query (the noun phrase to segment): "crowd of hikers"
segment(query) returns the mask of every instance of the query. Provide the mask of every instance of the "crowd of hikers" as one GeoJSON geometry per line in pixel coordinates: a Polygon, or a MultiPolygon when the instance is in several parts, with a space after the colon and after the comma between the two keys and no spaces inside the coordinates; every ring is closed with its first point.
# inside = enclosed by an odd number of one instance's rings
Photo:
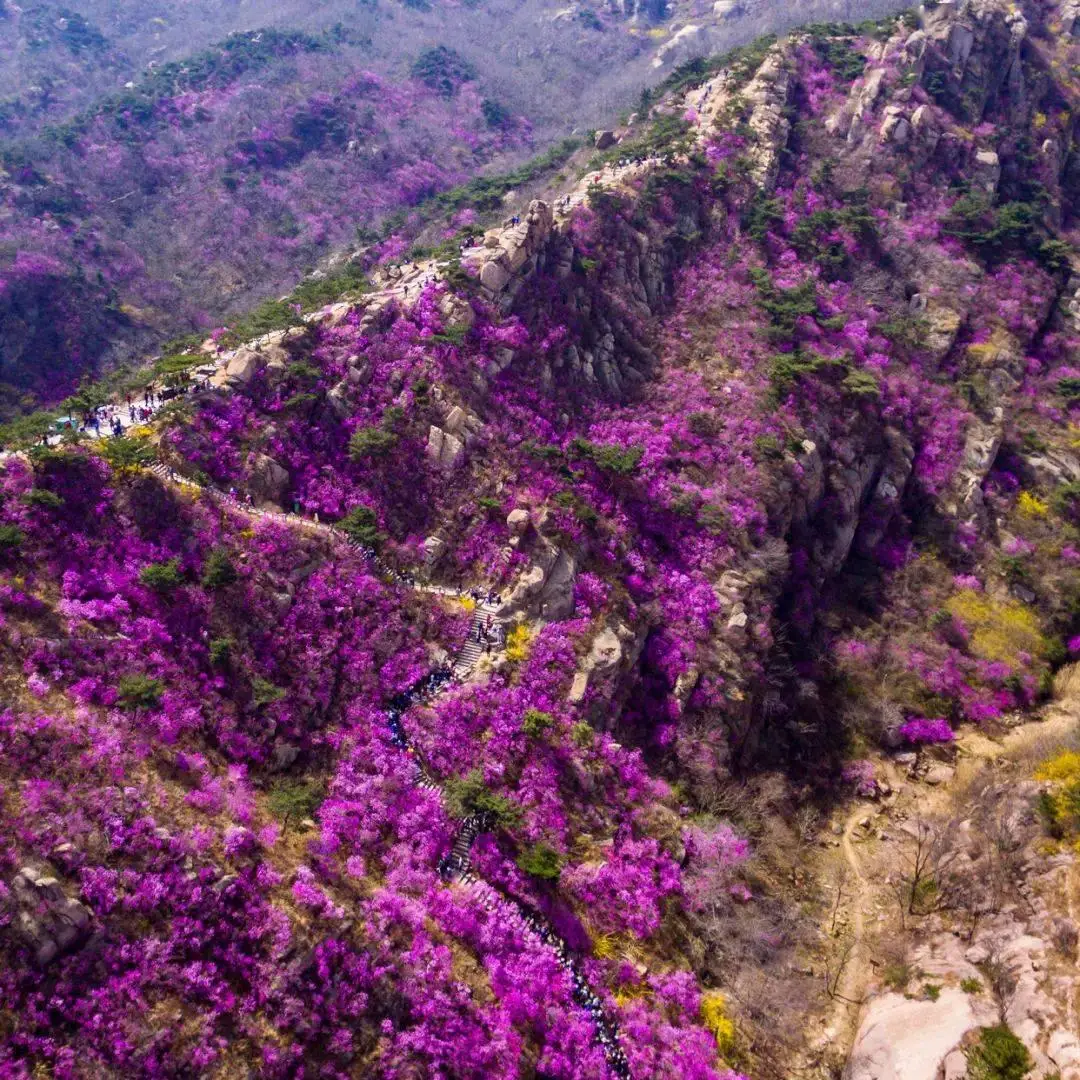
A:
{"type": "Polygon", "coordinates": [[[80,417],[70,416],[62,419],[50,430],[41,432],[40,440],[43,445],[51,445],[73,434],[86,434],[100,439],[104,434],[119,438],[131,427],[146,423],[171,399],[184,394],[206,390],[210,386],[208,378],[158,390],[152,385],[145,387],[140,400],[136,393],[128,392],[121,401],[91,407],[83,411],[80,417]]]}

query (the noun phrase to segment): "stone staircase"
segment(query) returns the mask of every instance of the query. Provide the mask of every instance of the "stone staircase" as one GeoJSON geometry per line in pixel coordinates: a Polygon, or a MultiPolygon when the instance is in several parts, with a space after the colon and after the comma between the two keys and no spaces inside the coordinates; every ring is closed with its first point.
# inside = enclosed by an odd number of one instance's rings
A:
{"type": "MultiPolygon", "coordinates": [[[[461,884],[486,911],[553,951],[560,966],[570,975],[574,1002],[588,1013],[611,1074],[620,1080],[630,1080],[631,1075],[627,1058],[619,1043],[618,1026],[607,1017],[602,1001],[593,993],[565,943],[543,917],[478,876],[471,868],[471,848],[479,835],[495,827],[490,814],[476,812],[463,820],[448,852],[439,862],[439,873],[448,884],[461,884]]],[[[472,672],[486,648],[476,635],[491,622],[492,647],[501,647],[505,622],[497,616],[498,607],[485,601],[476,605],[466,641],[449,663],[435,669],[389,703],[385,713],[390,743],[414,760],[416,786],[443,794],[442,788],[423,763],[415,747],[410,742],[401,719],[412,706],[432,701],[451,685],[462,683],[472,672]]],[[[373,550],[365,548],[335,526],[283,512],[265,511],[244,504],[229,494],[187,480],[162,463],[154,463],[148,469],[166,483],[191,485],[255,518],[279,520],[287,524],[315,530],[339,539],[361,552],[378,571],[415,590],[456,597],[466,594],[444,586],[420,584],[384,563],[373,550]]]]}
{"type": "Polygon", "coordinates": [[[489,813],[478,813],[469,816],[462,822],[448,855],[440,860],[439,871],[444,880],[457,880],[470,871],[471,865],[471,847],[480,834],[491,830],[495,822],[489,813]]]}
{"type": "MultiPolygon", "coordinates": [[[[463,885],[470,896],[491,915],[554,952],[558,962],[570,977],[574,1002],[589,1015],[610,1072],[618,1080],[631,1080],[630,1066],[620,1044],[618,1025],[608,1017],[602,1001],[591,989],[565,942],[539,913],[504,893],[475,873],[471,866],[471,849],[479,835],[495,827],[491,814],[477,813],[464,818],[454,837],[450,850],[439,862],[439,874],[447,883],[463,885]]],[[[475,612],[469,641],[449,664],[432,672],[413,687],[393,700],[386,712],[391,743],[414,758],[418,786],[443,794],[441,786],[428,772],[408,739],[401,718],[412,706],[434,700],[447,686],[462,682],[475,665],[467,657],[481,654],[468,646],[480,647],[475,641],[475,629],[492,613],[494,623],[494,607],[480,603],[475,612]]]]}
{"type": "Polygon", "coordinates": [[[565,942],[547,923],[541,916],[505,895],[468,868],[457,878],[478,905],[485,910],[551,950],[555,955],[558,963],[570,977],[574,1001],[588,1013],[596,1031],[596,1038],[602,1049],[611,1073],[621,1080],[629,1080],[631,1075],[628,1061],[619,1043],[618,1026],[606,1016],[602,1001],[591,991],[586,980],[576,964],[565,942]]]}
{"type": "Polygon", "coordinates": [[[490,635],[492,648],[501,647],[505,624],[497,615],[498,607],[485,602],[477,604],[465,643],[455,658],[452,667],[453,675],[459,679],[464,679],[475,667],[487,650],[481,634],[491,621],[490,635]]]}

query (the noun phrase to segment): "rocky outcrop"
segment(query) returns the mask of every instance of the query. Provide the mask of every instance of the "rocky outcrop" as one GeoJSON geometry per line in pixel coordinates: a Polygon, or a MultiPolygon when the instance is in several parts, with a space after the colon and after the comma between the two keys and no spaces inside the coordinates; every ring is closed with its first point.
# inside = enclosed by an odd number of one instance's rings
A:
{"type": "Polygon", "coordinates": [[[270,503],[281,505],[289,488],[290,478],[288,471],[275,460],[264,454],[259,454],[254,457],[248,477],[248,487],[257,503],[270,503]]]}
{"type": "Polygon", "coordinates": [[[936,993],[882,993],[868,1002],[844,1076],[846,1080],[937,1080],[967,1077],[965,1052],[975,1029],[1004,1023],[1024,1043],[1034,1063],[1031,1076],[1080,1080],[1080,1042],[1074,1032],[1071,1005],[1080,983],[1076,949],[1077,929],[1071,918],[1075,853],[1048,851],[1035,809],[1042,787],[1032,780],[1001,779],[978,791],[965,819],[935,825],[935,871],[943,902],[919,927],[920,940],[905,958],[908,970],[916,972],[920,984],[936,986],[936,993]],[[948,913],[958,907],[980,913],[963,933],[948,913]]]}
{"type": "MultiPolygon", "coordinates": [[[[296,352],[301,352],[311,344],[311,329],[306,324],[270,332],[246,343],[233,351],[222,354],[218,361],[219,369],[209,380],[212,386],[235,390],[246,388],[259,372],[264,370],[271,376],[283,373],[296,352]]],[[[212,338],[203,344],[203,351],[217,355],[217,346],[212,338]]]]}
{"type": "Polygon", "coordinates": [[[506,522],[507,526],[510,531],[512,536],[520,538],[527,532],[530,526],[530,516],[529,511],[523,508],[515,508],[507,517],[506,522]]]}
{"type": "Polygon", "coordinates": [[[975,151],[973,167],[971,171],[973,186],[987,195],[992,197],[996,193],[1001,174],[1001,164],[997,152],[988,148],[975,151]]]}
{"type": "Polygon", "coordinates": [[[497,298],[507,291],[511,296],[522,280],[535,268],[537,257],[552,231],[554,218],[550,204],[534,199],[525,216],[519,223],[486,232],[481,244],[467,250],[462,257],[462,265],[466,272],[477,277],[488,297],[497,298]]]}
{"type": "Polygon", "coordinates": [[[430,425],[426,454],[433,463],[446,470],[452,470],[459,465],[463,457],[465,449],[464,442],[454,434],[434,425],[430,425]]]}
{"type": "MultiPolygon", "coordinates": [[[[631,199],[639,197],[632,185],[647,176],[660,162],[659,158],[607,168],[589,177],[560,209],[558,220],[549,204],[535,199],[520,221],[487,232],[482,241],[462,254],[462,268],[479,280],[484,296],[530,325],[551,315],[552,295],[557,295],[572,333],[567,345],[549,353],[526,355],[504,347],[495,350],[486,370],[473,378],[482,393],[487,382],[515,362],[536,363],[545,386],[560,381],[583,384],[614,398],[624,397],[648,377],[656,361],[646,332],[647,322],[666,305],[675,269],[687,258],[687,236],[706,236],[710,225],[706,207],[691,190],[680,194],[680,212],[676,220],[662,224],[654,219],[637,228],[622,216],[606,221],[600,259],[588,258],[589,271],[574,245],[572,210],[587,200],[587,188],[600,187],[631,199]]],[[[754,151],[760,172],[773,173],[778,164],[778,144],[787,138],[787,123],[782,114],[791,78],[779,60],[754,85],[754,110],[759,138],[754,151]]]]}
{"type": "Polygon", "coordinates": [[[912,123],[906,115],[904,107],[899,105],[889,105],[884,111],[884,117],[880,129],[880,137],[882,142],[891,142],[897,146],[903,146],[908,143],[913,131],[912,123]]]}
{"type": "Polygon", "coordinates": [[[885,445],[872,489],[861,510],[853,546],[861,555],[872,556],[875,548],[882,539],[889,524],[901,510],[904,493],[911,475],[915,452],[911,442],[900,432],[894,429],[886,429],[884,433],[885,445]]]}
{"type": "Polygon", "coordinates": [[[463,298],[452,292],[446,292],[439,298],[439,310],[448,325],[468,329],[475,323],[476,315],[470,303],[463,298]]]}
{"type": "Polygon", "coordinates": [[[333,328],[341,325],[355,308],[354,304],[348,301],[338,301],[304,317],[306,323],[329,328],[333,328]]]}
{"type": "Polygon", "coordinates": [[[977,123],[983,116],[989,103],[1001,95],[1006,95],[1011,110],[1019,116],[1024,106],[1026,93],[1021,52],[1028,30],[1027,21],[1018,7],[1004,5],[998,0],[963,0],[959,3],[944,3],[926,12],[924,19],[925,52],[922,58],[922,82],[936,99],[956,115],[977,123]]]}
{"type": "Polygon", "coordinates": [[[853,550],[869,556],[902,505],[914,458],[914,447],[899,431],[887,427],[883,432],[855,431],[848,438],[833,438],[823,455],[816,440],[806,440],[798,457],[790,456],[785,481],[785,498],[780,500],[774,526],[794,544],[811,553],[807,571],[812,581],[819,586],[839,572],[853,550]]]}
{"type": "Polygon", "coordinates": [[[1004,424],[1003,410],[999,407],[991,421],[973,420],[967,430],[961,462],[947,490],[937,502],[943,513],[962,522],[980,523],[985,515],[982,485],[1000,449],[1003,436],[1004,424]]]}
{"type": "Polygon", "coordinates": [[[747,124],[755,136],[749,155],[751,176],[763,191],[771,191],[775,185],[780,166],[780,156],[790,134],[790,122],[787,118],[786,108],[790,98],[792,82],[784,50],[778,47],[770,52],[742,95],[752,107],[747,124]]]}
{"type": "Polygon", "coordinates": [[[0,898],[0,910],[6,906],[11,916],[10,927],[17,941],[32,951],[36,964],[46,966],[62,954],[76,948],[88,938],[91,929],[92,915],[89,909],[75,899],[67,897],[58,879],[24,866],[11,880],[9,898],[6,903],[0,898]]]}
{"type": "Polygon", "coordinates": [[[1049,489],[1062,485],[1080,482],[1080,458],[1059,448],[1049,448],[1043,451],[1026,453],[1022,456],[1037,485],[1049,489]]]}
{"type": "MultiPolygon", "coordinates": [[[[637,229],[621,220],[612,224],[612,235],[605,248],[602,271],[592,279],[571,272],[576,257],[571,239],[557,232],[538,259],[538,270],[558,282],[574,332],[571,342],[558,351],[527,358],[539,365],[542,379],[547,385],[557,380],[589,386],[613,398],[624,397],[647,379],[656,361],[646,331],[647,321],[667,304],[671,278],[685,253],[683,242],[675,239],[679,230],[703,232],[708,224],[692,216],[662,234],[637,229]]],[[[522,291],[513,308],[525,320],[531,322],[550,306],[544,287],[522,291]]]]}
{"type": "Polygon", "coordinates": [[[954,346],[963,319],[960,314],[952,308],[938,303],[928,303],[920,293],[913,297],[913,308],[916,313],[921,313],[926,323],[925,348],[936,363],[942,361],[954,346]]]}
{"type": "Polygon", "coordinates": [[[347,376],[337,383],[326,394],[326,404],[337,421],[348,417],[351,408],[349,398],[350,381],[347,376]]]}
{"type": "Polygon", "coordinates": [[[965,1035],[976,1028],[996,1024],[996,1011],[986,1002],[955,987],[942,988],[936,1001],[909,998],[895,992],[876,998],[867,1010],[847,1067],[843,1073],[844,1080],[941,1080],[946,1063],[961,1065],[961,1072],[949,1074],[958,1078],[966,1075],[966,1060],[960,1048],[965,1035]]]}
{"type": "Polygon", "coordinates": [[[445,553],[448,548],[447,542],[440,537],[433,535],[427,537],[423,543],[425,563],[430,566],[437,562],[445,553]]]}
{"type": "Polygon", "coordinates": [[[707,27],[696,23],[688,23],[680,28],[665,42],[657,49],[652,61],[653,68],[674,67],[694,57],[702,55],[709,51],[711,36],[707,27]]]}
{"type": "Polygon", "coordinates": [[[466,446],[470,445],[483,430],[484,424],[478,417],[463,407],[455,405],[448,409],[441,427],[447,432],[461,439],[466,446]]]}
{"type": "Polygon", "coordinates": [[[521,613],[548,620],[568,619],[574,612],[573,588],[577,570],[576,560],[570,553],[542,537],[528,566],[502,600],[498,612],[500,619],[521,613]]]}
{"type": "Polygon", "coordinates": [[[224,385],[231,389],[242,389],[248,385],[265,363],[265,358],[253,349],[245,347],[237,350],[235,354],[230,358],[224,368],[215,375],[213,381],[219,385],[224,385]]]}
{"type": "Polygon", "coordinates": [[[1055,314],[1056,319],[1071,333],[1080,333],[1080,260],[1075,260],[1072,267],[1055,314]]]}
{"type": "Polygon", "coordinates": [[[590,649],[575,675],[567,697],[573,704],[582,701],[592,682],[626,667],[633,666],[640,654],[644,639],[622,623],[601,628],[593,640],[590,649]]]}
{"type": "MultiPolygon", "coordinates": [[[[841,107],[826,120],[826,129],[832,134],[845,138],[850,145],[857,144],[865,132],[882,93],[885,74],[884,67],[871,67],[853,85],[846,100],[841,107]]],[[[887,137],[883,126],[882,136],[887,137]]]]}

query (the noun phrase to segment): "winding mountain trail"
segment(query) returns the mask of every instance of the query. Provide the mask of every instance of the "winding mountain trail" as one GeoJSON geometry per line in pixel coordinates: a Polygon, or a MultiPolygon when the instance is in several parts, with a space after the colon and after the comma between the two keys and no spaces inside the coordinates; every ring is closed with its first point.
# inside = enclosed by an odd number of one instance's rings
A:
{"type": "MultiPolygon", "coordinates": [[[[851,813],[845,823],[841,841],[841,850],[846,864],[854,880],[855,893],[850,907],[852,940],[846,964],[834,992],[835,999],[834,1018],[829,1027],[835,1026],[838,1013],[849,1014],[853,1005],[858,1007],[867,979],[869,965],[865,955],[864,943],[865,929],[865,901],[870,891],[852,840],[852,834],[864,812],[858,808],[851,813]]],[[[841,1020],[850,1018],[844,1015],[841,1020]]]]}
{"type": "MultiPolygon", "coordinates": [[[[447,851],[438,864],[439,875],[448,886],[460,885],[485,911],[552,952],[569,979],[574,1003],[587,1014],[611,1075],[618,1080],[631,1080],[628,1059],[620,1044],[620,1029],[597,994],[593,991],[568,946],[541,913],[481,877],[471,867],[471,847],[479,836],[496,828],[488,813],[477,813],[462,819],[447,851]]],[[[445,793],[441,784],[427,769],[404,727],[403,718],[415,705],[430,704],[448,688],[465,683],[486,651],[480,643],[484,634],[494,628],[493,641],[502,641],[505,621],[499,617],[496,604],[477,602],[465,641],[452,659],[397,696],[385,709],[388,736],[392,745],[413,759],[415,784],[436,793],[445,806],[445,793]]],[[[232,495],[187,480],[159,462],[148,469],[164,482],[201,491],[247,515],[320,532],[357,549],[377,571],[416,591],[455,598],[465,595],[464,591],[415,581],[411,576],[401,574],[335,526],[285,512],[267,511],[248,506],[232,495]]]]}

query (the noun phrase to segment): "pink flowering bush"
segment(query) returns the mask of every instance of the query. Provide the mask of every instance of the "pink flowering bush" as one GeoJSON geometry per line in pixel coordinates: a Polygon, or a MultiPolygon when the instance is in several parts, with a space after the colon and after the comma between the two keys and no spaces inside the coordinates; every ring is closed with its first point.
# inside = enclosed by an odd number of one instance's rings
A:
{"type": "Polygon", "coordinates": [[[906,742],[915,744],[928,743],[943,743],[953,741],[954,733],[946,720],[939,718],[911,717],[899,727],[898,732],[906,742]]]}

